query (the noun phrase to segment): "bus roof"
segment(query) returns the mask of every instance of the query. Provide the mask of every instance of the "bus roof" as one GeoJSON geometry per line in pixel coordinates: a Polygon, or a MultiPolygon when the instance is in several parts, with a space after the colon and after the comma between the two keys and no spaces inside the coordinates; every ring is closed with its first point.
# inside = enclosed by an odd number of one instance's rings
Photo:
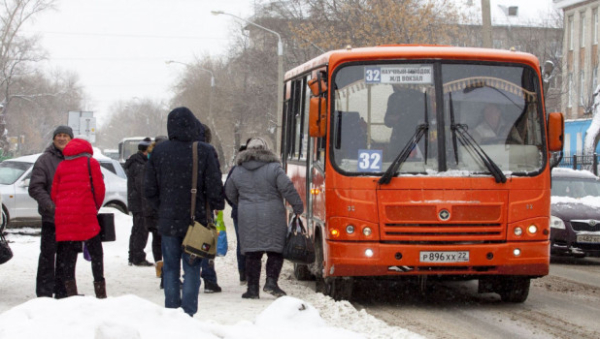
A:
{"type": "Polygon", "coordinates": [[[466,47],[459,47],[440,45],[384,45],[373,47],[352,48],[329,51],[313,59],[286,72],[285,79],[287,80],[296,76],[316,69],[326,65],[336,67],[339,63],[360,60],[370,60],[393,59],[401,58],[404,59],[446,59],[469,60],[514,62],[525,63],[539,70],[539,60],[534,55],[527,53],[514,51],[482,48],[466,47]]]}

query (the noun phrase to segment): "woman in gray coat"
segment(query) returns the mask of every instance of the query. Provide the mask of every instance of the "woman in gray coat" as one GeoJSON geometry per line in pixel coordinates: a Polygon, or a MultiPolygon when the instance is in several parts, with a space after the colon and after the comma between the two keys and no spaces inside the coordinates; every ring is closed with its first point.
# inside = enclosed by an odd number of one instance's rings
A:
{"type": "Polygon", "coordinates": [[[263,291],[278,297],[287,294],[280,289],[277,283],[283,263],[283,249],[287,232],[286,210],[283,201],[283,197],[292,206],[295,214],[300,215],[303,211],[303,203],[293,184],[282,168],[278,157],[270,150],[266,141],[261,138],[252,138],[247,146],[247,150],[239,153],[236,159],[236,166],[226,184],[226,195],[238,208],[239,233],[242,253],[246,255],[247,292],[243,294],[242,298],[259,299],[259,284],[261,268],[261,259],[265,251],[268,256],[266,271],[267,279],[263,291]]]}

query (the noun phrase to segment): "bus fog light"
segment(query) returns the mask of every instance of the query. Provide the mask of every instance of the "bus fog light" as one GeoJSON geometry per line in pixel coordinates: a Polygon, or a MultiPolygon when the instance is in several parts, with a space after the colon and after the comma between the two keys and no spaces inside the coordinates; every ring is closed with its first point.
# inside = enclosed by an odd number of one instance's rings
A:
{"type": "Polygon", "coordinates": [[[347,225],[346,230],[347,234],[353,234],[355,230],[355,227],[352,225],[347,225]]]}
{"type": "Polygon", "coordinates": [[[374,253],[372,249],[366,249],[365,252],[365,256],[368,257],[372,257],[374,253]]]}
{"type": "Polygon", "coordinates": [[[522,235],[522,229],[520,227],[516,227],[514,230],[514,234],[518,236],[522,235]]]}
{"type": "Polygon", "coordinates": [[[372,231],[370,227],[365,227],[363,230],[363,234],[366,236],[370,236],[372,233],[372,231]]]}
{"type": "Polygon", "coordinates": [[[517,248],[516,247],[513,251],[513,255],[516,257],[520,256],[521,254],[521,250],[517,248]]]}
{"type": "Polygon", "coordinates": [[[532,224],[528,228],[528,232],[532,234],[536,234],[538,229],[537,230],[537,226],[532,224]]]}

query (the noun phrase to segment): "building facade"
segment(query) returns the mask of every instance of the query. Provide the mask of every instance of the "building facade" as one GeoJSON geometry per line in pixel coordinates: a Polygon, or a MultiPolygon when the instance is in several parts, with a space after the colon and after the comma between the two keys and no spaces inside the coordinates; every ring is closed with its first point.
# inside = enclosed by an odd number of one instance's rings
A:
{"type": "Polygon", "coordinates": [[[600,5],[600,0],[554,0],[555,7],[563,11],[564,17],[563,62],[562,75],[564,87],[562,105],[562,111],[567,119],[590,118],[592,113],[591,108],[593,102],[593,94],[598,85],[598,69],[600,65],[600,57],[598,53],[598,43],[600,30],[599,26],[598,12],[600,5]]]}

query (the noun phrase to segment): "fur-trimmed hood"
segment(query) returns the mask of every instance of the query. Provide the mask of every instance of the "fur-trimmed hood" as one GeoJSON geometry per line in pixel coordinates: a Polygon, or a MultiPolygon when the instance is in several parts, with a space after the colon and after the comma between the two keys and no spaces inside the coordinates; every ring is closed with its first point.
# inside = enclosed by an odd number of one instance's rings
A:
{"type": "Polygon", "coordinates": [[[270,150],[258,149],[249,149],[239,153],[236,159],[236,164],[245,168],[249,170],[253,170],[259,168],[266,164],[275,162],[280,163],[279,157],[270,150]]]}

